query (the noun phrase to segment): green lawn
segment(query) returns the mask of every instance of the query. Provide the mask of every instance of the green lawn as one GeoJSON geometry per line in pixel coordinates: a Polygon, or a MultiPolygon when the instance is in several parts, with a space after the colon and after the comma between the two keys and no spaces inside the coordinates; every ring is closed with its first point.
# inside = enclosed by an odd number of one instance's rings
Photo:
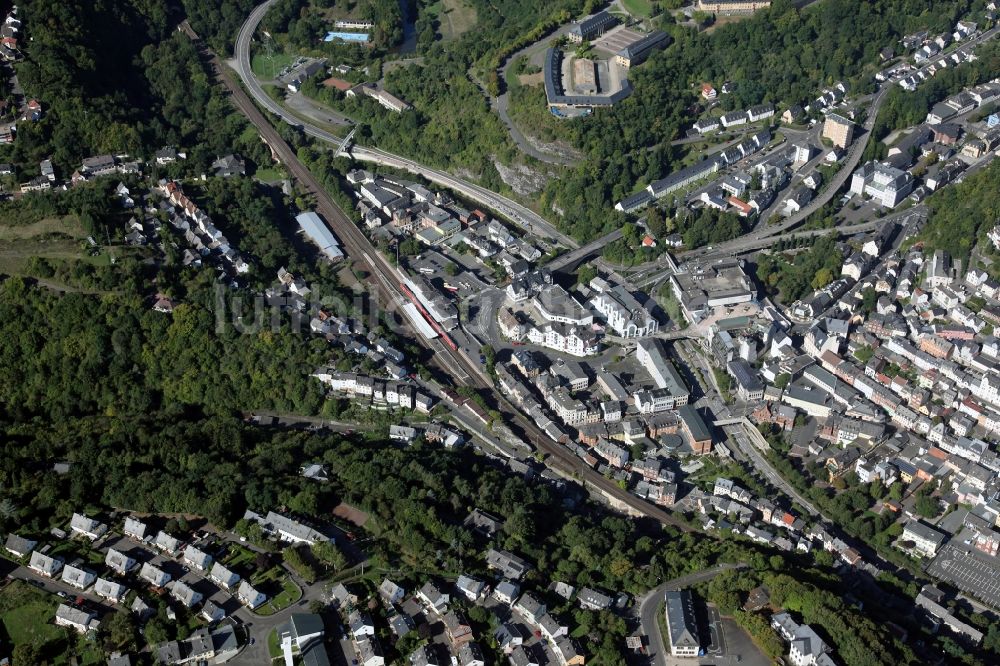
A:
{"type": "Polygon", "coordinates": [[[266,183],[276,182],[280,181],[286,177],[284,172],[275,168],[264,168],[262,169],[258,169],[254,175],[257,180],[266,183]]]}
{"type": "Polygon", "coordinates": [[[0,619],[13,645],[32,643],[40,647],[52,642],[65,638],[67,631],[54,625],[53,620],[57,604],[55,598],[21,581],[14,581],[0,593],[0,619]]]}
{"type": "Polygon", "coordinates": [[[627,11],[633,16],[639,18],[646,18],[650,16],[652,11],[652,4],[651,0],[622,0],[622,4],[627,11]]]}
{"type": "Polygon", "coordinates": [[[287,608],[297,601],[302,596],[302,592],[295,582],[286,576],[281,582],[282,586],[282,590],[264,605],[254,611],[261,615],[267,616],[281,611],[287,608]]]}
{"type": "Polygon", "coordinates": [[[282,53],[277,53],[273,54],[273,60],[268,58],[264,54],[258,53],[253,56],[251,64],[253,72],[257,77],[264,80],[275,79],[282,69],[295,61],[296,56],[282,53]]]}
{"type": "Polygon", "coordinates": [[[282,656],[282,652],[276,628],[270,632],[268,636],[268,649],[270,657],[274,659],[282,656]]]}
{"type": "Polygon", "coordinates": [[[253,569],[256,556],[254,552],[241,546],[232,543],[229,547],[229,551],[223,559],[223,563],[229,568],[234,570],[241,569],[253,569]]]}

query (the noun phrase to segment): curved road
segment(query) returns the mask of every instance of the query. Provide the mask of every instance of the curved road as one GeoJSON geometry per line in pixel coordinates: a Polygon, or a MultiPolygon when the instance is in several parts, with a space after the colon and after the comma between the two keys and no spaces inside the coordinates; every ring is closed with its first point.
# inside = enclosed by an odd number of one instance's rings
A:
{"type": "MultiPolygon", "coordinates": [[[[496,406],[507,423],[516,425],[539,451],[545,454],[545,465],[568,477],[577,479],[587,487],[613,500],[614,505],[635,515],[643,515],[686,532],[702,532],[699,528],[688,525],[683,519],[620,488],[617,483],[588,466],[567,447],[549,438],[541,429],[522,414],[505,398],[498,394],[478,360],[470,358],[460,350],[453,350],[438,339],[427,341],[414,337],[434,354],[434,362],[456,386],[466,386],[483,395],[492,406],[496,406]]],[[[383,299],[379,301],[384,309],[393,310],[406,300],[399,288],[400,278],[393,267],[372,244],[354,222],[347,217],[313,175],[298,159],[296,153],[282,138],[242,88],[230,76],[228,70],[215,55],[211,53],[185,21],[181,27],[210,60],[214,72],[231,93],[231,101],[250,121],[296,180],[316,198],[316,208],[339,238],[346,253],[356,261],[368,266],[372,273],[371,290],[383,299]]]]}
{"type": "Polygon", "coordinates": [[[660,605],[663,601],[665,592],[672,590],[679,590],[711,579],[724,571],[749,568],[745,563],[734,564],[728,563],[713,568],[676,578],[666,582],[649,591],[637,605],[642,633],[648,637],[647,649],[651,664],[655,666],[666,666],[666,656],[669,652],[664,638],[661,634],[658,619],[660,605]]]}
{"type": "MultiPolygon", "coordinates": [[[[763,238],[756,238],[751,235],[744,236],[731,243],[727,256],[751,252],[769,247],[782,240],[792,240],[806,238],[815,238],[828,235],[838,235],[847,236],[864,232],[872,231],[889,222],[898,222],[910,216],[927,214],[926,206],[923,204],[868,222],[829,228],[796,231],[763,238]]],[[[637,285],[644,286],[654,283],[674,273],[672,268],[664,265],[662,259],[654,263],[634,268],[628,275],[637,285]]]]}
{"type": "Polygon", "coordinates": [[[501,94],[495,98],[490,97],[489,92],[483,88],[484,93],[490,101],[491,106],[497,113],[514,141],[522,151],[538,160],[552,164],[567,166],[575,164],[578,160],[567,157],[544,152],[535,147],[520,130],[509,115],[509,102],[510,92],[506,83],[508,70],[512,63],[522,56],[528,56],[535,50],[546,48],[546,44],[566,34],[573,27],[574,23],[565,23],[552,33],[526,46],[512,54],[505,60],[499,71],[499,79],[502,90],[501,94]]]}
{"type": "MultiPolygon", "coordinates": [[[[781,222],[753,232],[734,240],[715,245],[711,251],[706,248],[689,251],[679,258],[680,263],[700,258],[717,258],[731,254],[742,244],[782,233],[804,222],[808,217],[830,201],[846,183],[856,169],[863,155],[882,104],[889,90],[898,84],[889,79],[881,84],[874,98],[863,126],[864,140],[855,140],[841,168],[819,196],[794,215],[781,222]]],[[[965,51],[993,38],[1000,29],[995,27],[962,45],[958,50],[965,51]]]]}
{"type": "MultiPolygon", "coordinates": [[[[456,191],[469,198],[477,200],[532,233],[573,248],[577,247],[577,243],[560,232],[551,224],[535,212],[512,200],[480,186],[465,181],[445,172],[429,168],[414,161],[379,149],[356,146],[350,152],[354,158],[408,171],[421,175],[430,181],[456,191]]],[[[259,24],[274,0],[268,0],[255,8],[241,27],[237,38],[235,52],[235,68],[247,91],[257,104],[291,125],[301,126],[306,134],[338,147],[342,145],[341,138],[312,124],[304,122],[286,110],[265,92],[253,73],[250,62],[250,44],[259,24]]]]}

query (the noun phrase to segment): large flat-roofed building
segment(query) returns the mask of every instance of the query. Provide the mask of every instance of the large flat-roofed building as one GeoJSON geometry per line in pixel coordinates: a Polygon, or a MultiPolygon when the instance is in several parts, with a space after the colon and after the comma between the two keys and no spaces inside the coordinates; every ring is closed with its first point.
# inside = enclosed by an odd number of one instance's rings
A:
{"type": "Polygon", "coordinates": [[[734,379],[736,383],[737,393],[738,397],[745,402],[763,400],[765,386],[756,373],[746,361],[742,359],[736,359],[728,363],[727,368],[728,372],[734,379]]]}
{"type": "Polygon", "coordinates": [[[652,195],[646,188],[624,198],[615,205],[616,210],[627,213],[639,210],[649,205],[654,199],[652,195]]]}
{"type": "Polygon", "coordinates": [[[338,241],[324,221],[314,212],[304,212],[295,217],[302,231],[319,247],[321,253],[332,261],[338,261],[344,258],[344,252],[340,249],[338,241]]]}
{"type": "Polygon", "coordinates": [[[665,32],[657,30],[653,32],[624,48],[615,55],[615,61],[620,65],[626,69],[640,64],[645,61],[654,50],[665,48],[669,42],[669,37],[665,32]]]}
{"type": "Polygon", "coordinates": [[[698,0],[698,10],[703,11],[717,13],[750,13],[770,7],[770,0],[698,0]]]}
{"type": "Polygon", "coordinates": [[[551,48],[546,51],[543,67],[544,86],[548,105],[554,108],[584,108],[610,106],[628,97],[633,91],[632,85],[626,78],[622,78],[619,89],[609,94],[575,94],[571,91],[567,92],[563,84],[563,75],[562,71],[563,57],[562,50],[555,48],[551,48]]]}
{"type": "Polygon", "coordinates": [[[570,29],[567,35],[569,41],[575,43],[580,43],[586,40],[590,40],[602,34],[618,23],[617,17],[605,11],[601,11],[581,21],[570,29]]]}
{"type": "Polygon", "coordinates": [[[905,199],[913,189],[914,181],[910,173],[886,164],[877,162],[868,162],[855,171],[852,176],[850,193],[868,196],[886,208],[893,208],[905,199]]]}
{"type": "Polygon", "coordinates": [[[382,107],[397,113],[401,113],[412,108],[409,104],[401,100],[390,93],[369,83],[363,83],[347,91],[346,96],[353,97],[363,94],[377,101],[382,107]]]}
{"type": "Polygon", "coordinates": [[[686,404],[677,409],[680,420],[681,428],[691,441],[693,452],[698,455],[703,455],[711,452],[712,446],[712,431],[694,405],[686,404]]]}
{"type": "Polygon", "coordinates": [[[672,289],[689,321],[696,323],[712,312],[714,308],[734,305],[753,301],[757,295],[756,287],[744,269],[744,261],[734,259],[725,259],[705,266],[700,266],[690,272],[673,274],[670,279],[672,289]]]}
{"type": "Polygon", "coordinates": [[[674,405],[682,405],[687,404],[689,397],[689,390],[678,372],[667,356],[665,345],[663,341],[654,338],[640,340],[637,345],[636,359],[650,375],[658,388],[667,390],[673,399],[674,405]]]}
{"type": "Polygon", "coordinates": [[[624,212],[629,212],[640,209],[650,204],[653,200],[662,198],[673,192],[705,178],[718,171],[725,162],[717,156],[696,163],[651,183],[644,189],[616,203],[615,209],[624,212]]]}
{"type": "Polygon", "coordinates": [[[599,86],[596,71],[596,65],[593,60],[583,58],[579,58],[573,61],[573,83],[576,91],[591,94],[595,94],[599,92],[599,86]]]}
{"type": "Polygon", "coordinates": [[[853,139],[854,127],[853,122],[835,113],[829,113],[825,119],[822,137],[828,139],[838,148],[845,149],[849,146],[853,139]]]}
{"type": "Polygon", "coordinates": [[[668,637],[672,656],[679,657],[697,658],[702,652],[694,609],[694,602],[689,590],[672,590],[665,593],[665,618],[668,630],[668,637]]]}

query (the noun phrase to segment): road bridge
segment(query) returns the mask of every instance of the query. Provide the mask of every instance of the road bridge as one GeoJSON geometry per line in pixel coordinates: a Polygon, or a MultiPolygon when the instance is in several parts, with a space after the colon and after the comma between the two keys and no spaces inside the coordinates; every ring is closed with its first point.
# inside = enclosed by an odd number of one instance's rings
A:
{"type": "MultiPolygon", "coordinates": [[[[701,531],[675,515],[628,492],[586,464],[565,446],[553,440],[522,414],[505,398],[498,394],[477,359],[471,359],[459,350],[453,350],[439,340],[426,341],[415,335],[413,339],[431,351],[433,361],[457,386],[470,388],[482,395],[499,412],[506,422],[521,430],[529,441],[545,456],[545,465],[559,474],[576,479],[634,513],[645,516],[682,531],[701,531]]],[[[209,50],[185,21],[180,27],[193,40],[210,63],[214,74],[230,92],[231,101],[255,127],[296,181],[315,198],[317,209],[340,239],[345,253],[368,268],[376,279],[369,282],[371,288],[391,309],[406,300],[400,289],[400,277],[393,266],[383,257],[359,228],[337,205],[311,172],[300,162],[295,152],[283,139],[242,88],[233,79],[218,57],[209,50]]],[[[255,9],[255,28],[271,0],[255,9]]],[[[247,28],[246,23],[240,37],[247,28]]]]}
{"type": "Polygon", "coordinates": [[[570,270],[586,259],[596,255],[600,254],[607,245],[622,238],[623,234],[622,229],[617,229],[577,249],[564,253],[546,265],[549,270],[553,272],[558,272],[570,270]]]}
{"type": "MultiPolygon", "coordinates": [[[[523,205],[483,187],[464,180],[446,172],[423,165],[413,160],[375,148],[364,147],[355,145],[349,152],[354,159],[380,164],[408,171],[481,203],[506,219],[534,234],[571,248],[579,247],[577,242],[560,232],[540,215],[523,205]]],[[[344,141],[340,137],[294,115],[266,93],[252,71],[250,53],[250,46],[257,29],[274,0],[267,0],[253,10],[239,31],[235,47],[235,69],[249,94],[258,105],[293,126],[300,127],[305,134],[339,148],[344,141]]]]}

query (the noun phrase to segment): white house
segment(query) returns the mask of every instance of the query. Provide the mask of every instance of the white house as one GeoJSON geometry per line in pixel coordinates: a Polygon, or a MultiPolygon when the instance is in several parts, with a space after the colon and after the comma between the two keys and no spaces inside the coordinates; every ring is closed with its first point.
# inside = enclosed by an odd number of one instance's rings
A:
{"type": "Polygon", "coordinates": [[[63,568],[62,575],[62,581],[75,588],[83,590],[89,587],[96,579],[96,575],[81,568],[67,565],[63,568]]]}
{"type": "Polygon", "coordinates": [[[156,587],[163,587],[171,580],[171,576],[157,567],[147,562],[142,565],[139,574],[139,578],[156,587]]]}
{"type": "Polygon", "coordinates": [[[170,590],[171,596],[182,604],[187,608],[191,608],[200,602],[203,598],[203,594],[195,590],[190,586],[179,580],[173,583],[170,590]]]}
{"type": "Polygon", "coordinates": [[[36,551],[32,551],[29,563],[29,569],[49,578],[53,578],[59,573],[63,566],[63,561],[43,554],[36,551]]]}
{"type": "Polygon", "coordinates": [[[232,590],[240,581],[240,576],[227,568],[218,562],[214,562],[209,577],[212,581],[218,584],[228,590],[232,590]]]}
{"type": "Polygon", "coordinates": [[[918,520],[911,520],[904,527],[900,541],[910,541],[914,543],[914,550],[927,557],[934,557],[940,547],[945,542],[946,535],[932,527],[918,520]]]}
{"type": "Polygon", "coordinates": [[[185,549],[183,555],[183,561],[187,564],[201,571],[206,571],[212,566],[212,557],[208,554],[192,545],[188,545],[185,549]]]}
{"type": "Polygon", "coordinates": [[[113,581],[108,580],[104,578],[98,578],[94,586],[94,593],[106,599],[111,602],[116,603],[120,601],[128,593],[128,588],[123,585],[113,581]]]}
{"type": "Polygon", "coordinates": [[[237,594],[238,600],[252,610],[258,607],[262,604],[267,601],[267,596],[253,588],[247,581],[242,581],[239,586],[237,594]]]}
{"type": "Polygon", "coordinates": [[[133,518],[128,517],[125,519],[124,530],[125,535],[141,541],[145,538],[148,530],[147,525],[143,522],[133,518]]]}
{"type": "Polygon", "coordinates": [[[88,517],[81,514],[74,513],[71,519],[70,527],[72,532],[80,534],[93,541],[101,537],[107,530],[107,526],[94,519],[88,517]]]}
{"type": "Polygon", "coordinates": [[[91,613],[63,604],[59,604],[56,611],[55,620],[56,625],[70,628],[82,634],[87,632],[90,628],[95,616],[91,613]]]}
{"type": "Polygon", "coordinates": [[[105,564],[112,570],[120,575],[124,575],[130,572],[138,564],[136,560],[124,553],[113,548],[109,548],[105,558],[105,564]]]}

